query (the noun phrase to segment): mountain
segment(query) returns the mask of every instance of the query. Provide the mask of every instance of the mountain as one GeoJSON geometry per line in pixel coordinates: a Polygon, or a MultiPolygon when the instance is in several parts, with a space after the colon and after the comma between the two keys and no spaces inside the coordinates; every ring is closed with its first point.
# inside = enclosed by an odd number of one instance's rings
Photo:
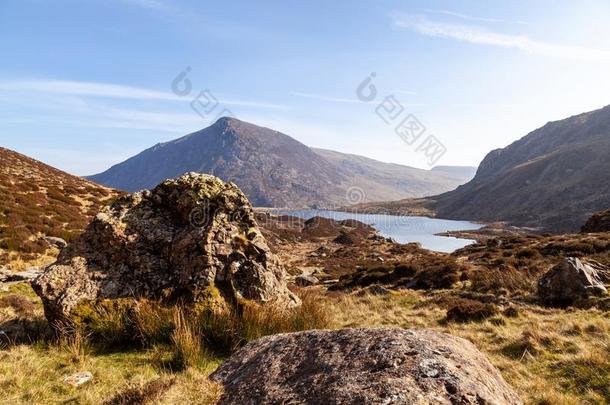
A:
{"type": "Polygon", "coordinates": [[[158,144],[125,161],[114,166],[102,173],[88,177],[93,181],[122,190],[131,191],[153,187],[164,179],[176,177],[190,171],[212,174],[223,179],[235,182],[255,206],[302,208],[300,207],[329,207],[343,205],[355,198],[356,202],[422,196],[450,190],[466,181],[463,177],[442,173],[383,163],[366,158],[329,151],[312,149],[282,133],[225,116],[209,127],[175,140],[158,144]]]}
{"type": "Polygon", "coordinates": [[[117,195],[116,191],[66,173],[16,152],[0,147],[0,265],[16,259],[30,259],[46,250],[49,245],[39,237],[43,235],[63,238],[69,240],[82,231],[101,205],[117,195]]]}
{"type": "Polygon", "coordinates": [[[448,170],[424,170],[397,164],[387,163],[356,155],[342,153],[330,150],[312,148],[313,151],[335,165],[338,172],[344,173],[349,179],[348,184],[356,184],[366,192],[368,201],[378,201],[408,197],[417,197],[435,194],[450,190],[471,179],[477,168],[465,168],[446,166],[448,170]]]}
{"type": "Polygon", "coordinates": [[[593,213],[610,207],[610,105],[602,109],[578,115],[559,121],[548,123],[505,148],[492,151],[483,159],[473,180],[453,191],[430,198],[433,202],[429,204],[439,217],[488,221],[507,221],[516,225],[532,227],[555,231],[576,231],[593,213]]]}

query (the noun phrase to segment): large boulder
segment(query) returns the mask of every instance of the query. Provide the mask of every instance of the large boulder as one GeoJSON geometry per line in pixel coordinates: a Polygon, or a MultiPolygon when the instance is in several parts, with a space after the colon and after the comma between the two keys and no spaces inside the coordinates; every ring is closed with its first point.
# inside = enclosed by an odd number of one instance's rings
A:
{"type": "Polygon", "coordinates": [[[216,288],[231,300],[251,300],[259,302],[276,301],[283,306],[295,306],[300,301],[287,289],[284,279],[285,273],[276,256],[272,254],[257,226],[250,203],[236,185],[224,182],[213,176],[194,173],[188,173],[176,179],[165,181],[151,191],[147,190],[124,196],[102,209],[79,238],[60,253],[58,260],[33,282],[34,289],[43,301],[46,317],[52,322],[69,320],[71,311],[81,302],[128,297],[159,298],[195,302],[210,292],[210,287],[216,288]]]}
{"type": "Polygon", "coordinates": [[[470,342],[454,336],[423,329],[344,329],[333,331],[318,330],[270,336],[251,342],[232,356],[213,373],[211,378],[225,386],[221,404],[378,404],[521,404],[519,398],[503,379],[497,369],[470,342]]]}
{"type": "Polygon", "coordinates": [[[554,305],[568,305],[584,298],[606,294],[607,290],[603,284],[605,275],[601,274],[602,270],[582,262],[579,258],[573,257],[566,257],[561,263],[555,266],[541,277],[538,282],[538,295],[544,302],[554,305]]]}

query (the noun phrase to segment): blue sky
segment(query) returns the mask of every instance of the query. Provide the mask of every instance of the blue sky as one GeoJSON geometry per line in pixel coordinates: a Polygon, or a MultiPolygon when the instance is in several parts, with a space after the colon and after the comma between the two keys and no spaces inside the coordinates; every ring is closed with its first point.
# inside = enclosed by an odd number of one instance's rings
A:
{"type": "Polygon", "coordinates": [[[565,1],[312,1],[304,2],[268,1],[71,0],[0,0],[0,145],[22,152],[79,176],[99,172],[148,147],[208,126],[216,115],[226,110],[238,118],[285,132],[308,145],[368,156],[379,160],[429,168],[426,156],[413,145],[407,145],[394,131],[395,120],[386,124],[375,109],[389,95],[402,105],[403,115],[412,114],[447,148],[438,164],[475,165],[492,149],[504,146],[548,122],[610,104],[610,2],[602,0],[565,1]],[[205,89],[219,102],[210,114],[197,115],[190,103],[205,89]],[[373,72],[377,97],[368,103],[358,99],[356,89],[373,72]],[[172,81],[189,66],[190,93],[182,96],[172,92],[172,81]]]}

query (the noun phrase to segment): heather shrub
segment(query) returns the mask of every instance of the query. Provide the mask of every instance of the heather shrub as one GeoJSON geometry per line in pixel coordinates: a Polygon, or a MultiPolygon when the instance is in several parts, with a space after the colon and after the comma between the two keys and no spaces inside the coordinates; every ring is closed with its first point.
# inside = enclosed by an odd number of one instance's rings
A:
{"type": "Polygon", "coordinates": [[[447,312],[446,317],[448,321],[461,322],[480,321],[498,314],[499,310],[497,306],[493,304],[479,302],[479,301],[463,299],[450,308],[447,312]]]}

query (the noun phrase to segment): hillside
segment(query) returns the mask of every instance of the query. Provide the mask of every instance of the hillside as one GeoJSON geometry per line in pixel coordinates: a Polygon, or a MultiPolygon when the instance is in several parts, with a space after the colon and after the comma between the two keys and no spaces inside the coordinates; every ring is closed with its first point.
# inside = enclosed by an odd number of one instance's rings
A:
{"type": "Polygon", "coordinates": [[[556,231],[577,231],[592,213],[605,209],[610,205],[610,106],[547,124],[505,148],[491,151],[481,163],[474,179],[453,191],[431,198],[435,200],[431,205],[439,217],[467,219],[486,221],[507,221],[517,225],[556,231]]]}
{"type": "Polygon", "coordinates": [[[466,181],[465,177],[383,163],[362,157],[323,150],[314,150],[282,133],[231,118],[221,118],[211,126],[202,130],[172,141],[156,145],[102,173],[89,177],[93,181],[122,190],[133,191],[154,186],[164,179],[176,177],[190,171],[212,174],[226,180],[234,181],[256,206],[301,208],[306,207],[328,207],[347,204],[346,193],[352,187],[358,187],[365,192],[357,197],[367,201],[413,197],[438,193],[450,190],[466,181]]]}
{"type": "Polygon", "coordinates": [[[61,171],[18,153],[4,148],[0,148],[0,265],[16,259],[29,260],[46,251],[49,245],[40,236],[56,236],[69,241],[82,230],[103,203],[117,194],[115,191],[61,171]]]}
{"type": "Polygon", "coordinates": [[[492,151],[485,157],[472,180],[452,191],[428,198],[358,204],[345,209],[372,212],[388,212],[405,215],[427,215],[450,219],[473,220],[487,222],[504,221],[518,226],[535,228],[546,231],[565,232],[578,231],[593,213],[607,209],[610,205],[610,106],[547,124],[505,148],[492,151]]]}
{"type": "Polygon", "coordinates": [[[395,198],[417,197],[435,194],[450,190],[471,179],[477,168],[444,166],[445,170],[437,170],[437,168],[426,170],[395,164],[382,162],[361,156],[322,149],[313,148],[313,151],[332,163],[349,178],[349,184],[355,184],[365,190],[368,201],[378,201],[395,198]]]}

